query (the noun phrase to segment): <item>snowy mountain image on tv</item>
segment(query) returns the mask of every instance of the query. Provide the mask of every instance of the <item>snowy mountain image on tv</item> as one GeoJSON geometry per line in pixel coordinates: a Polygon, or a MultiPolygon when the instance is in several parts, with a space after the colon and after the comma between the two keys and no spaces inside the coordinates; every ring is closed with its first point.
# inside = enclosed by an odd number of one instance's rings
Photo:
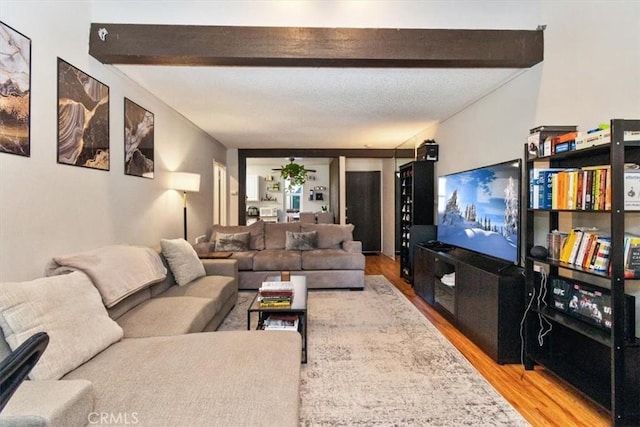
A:
{"type": "Polygon", "coordinates": [[[439,177],[438,188],[438,216],[437,239],[441,242],[464,248],[518,264],[519,246],[519,196],[521,165],[520,159],[498,164],[439,177]]]}

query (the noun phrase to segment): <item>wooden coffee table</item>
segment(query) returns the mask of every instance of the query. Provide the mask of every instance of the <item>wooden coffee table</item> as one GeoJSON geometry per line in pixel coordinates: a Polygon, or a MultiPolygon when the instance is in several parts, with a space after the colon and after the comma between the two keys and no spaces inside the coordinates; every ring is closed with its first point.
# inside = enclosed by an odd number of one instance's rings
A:
{"type": "MultiPolygon", "coordinates": [[[[291,275],[290,279],[293,285],[294,290],[293,299],[291,305],[287,307],[260,307],[257,291],[247,311],[247,329],[251,330],[251,313],[258,312],[258,322],[257,329],[263,329],[264,325],[264,320],[271,314],[293,314],[297,315],[299,319],[298,330],[302,337],[302,363],[307,363],[307,296],[306,277],[299,275],[291,275]]],[[[268,277],[266,281],[280,281],[280,276],[268,277]]]]}

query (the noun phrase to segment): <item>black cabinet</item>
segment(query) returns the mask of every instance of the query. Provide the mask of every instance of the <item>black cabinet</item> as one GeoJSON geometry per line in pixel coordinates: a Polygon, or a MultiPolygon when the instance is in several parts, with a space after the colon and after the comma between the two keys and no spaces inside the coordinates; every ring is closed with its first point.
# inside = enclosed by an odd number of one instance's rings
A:
{"type": "Polygon", "coordinates": [[[400,193],[398,209],[400,244],[400,275],[411,284],[413,279],[411,227],[415,225],[434,225],[435,184],[434,171],[434,162],[427,161],[411,162],[399,167],[400,193]]]}
{"type": "Polygon", "coordinates": [[[557,230],[569,232],[571,228],[597,226],[598,230],[593,232],[610,240],[609,267],[598,271],[588,257],[562,255],[553,259],[527,257],[525,262],[527,315],[525,325],[525,367],[532,370],[536,363],[546,368],[610,411],[612,423],[616,425],[640,425],[640,344],[631,317],[637,310],[638,298],[634,299],[627,294],[624,253],[625,232],[636,230],[640,220],[640,212],[625,211],[625,163],[640,164],[640,120],[615,120],[610,123],[610,140],[587,148],[527,160],[526,176],[530,178],[525,188],[529,204],[525,220],[527,254],[534,245],[549,246],[548,233],[557,230]],[[595,300],[583,299],[592,310],[587,319],[580,319],[571,308],[567,309],[558,297],[564,292],[553,284],[560,282],[568,283],[574,298],[582,287],[611,297],[602,311],[611,318],[599,326],[590,320],[599,318],[601,304],[594,304],[595,300]],[[535,204],[535,175],[541,170],[555,169],[561,172],[548,172],[559,175],[551,181],[551,204],[535,204]],[[564,180],[590,197],[577,198],[571,203],[570,194],[562,184],[564,180]],[[600,177],[600,183],[584,186],[584,182],[592,182],[591,175],[600,177]],[[562,203],[558,198],[567,193],[569,201],[562,203]]]}
{"type": "Polygon", "coordinates": [[[521,268],[459,248],[446,252],[440,252],[418,243],[415,254],[414,288],[416,292],[448,319],[487,354],[500,364],[520,362],[521,344],[519,325],[524,315],[524,279],[521,268]]]}

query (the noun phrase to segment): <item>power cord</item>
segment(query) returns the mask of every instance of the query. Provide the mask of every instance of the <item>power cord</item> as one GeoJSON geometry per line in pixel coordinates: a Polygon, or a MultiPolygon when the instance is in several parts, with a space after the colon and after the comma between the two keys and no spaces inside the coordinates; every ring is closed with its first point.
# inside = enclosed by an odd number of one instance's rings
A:
{"type": "MultiPolygon", "coordinates": [[[[552,329],[553,325],[542,315],[540,311],[538,311],[538,315],[540,328],[538,335],[538,343],[541,348],[544,343],[544,338],[552,329]]],[[[546,301],[547,291],[548,293],[547,284],[547,276],[546,272],[543,268],[541,271],[541,279],[540,292],[538,296],[537,304],[539,309],[544,306],[546,308],[548,305],[546,301]]]]}
{"type": "MultiPolygon", "coordinates": [[[[524,334],[525,322],[529,312],[530,312],[535,300],[539,309],[542,306],[546,307],[548,304],[546,303],[547,285],[547,276],[546,272],[543,268],[541,271],[540,292],[537,293],[535,285],[532,289],[530,298],[520,323],[520,332],[521,346],[520,359],[523,370],[521,376],[521,380],[524,380],[525,370],[524,366],[525,364],[525,339],[524,334]]],[[[540,327],[538,334],[538,342],[541,347],[544,343],[544,338],[552,329],[552,324],[538,312],[538,319],[540,327]]]]}

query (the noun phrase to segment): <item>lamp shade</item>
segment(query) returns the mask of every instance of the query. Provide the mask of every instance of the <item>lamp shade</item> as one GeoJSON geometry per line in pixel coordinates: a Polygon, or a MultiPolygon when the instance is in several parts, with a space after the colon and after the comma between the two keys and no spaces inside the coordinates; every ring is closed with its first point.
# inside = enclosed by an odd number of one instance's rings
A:
{"type": "Polygon", "coordinates": [[[173,172],[171,175],[171,188],[177,190],[188,192],[198,192],[200,185],[200,175],[195,173],[177,172],[173,172]]]}

